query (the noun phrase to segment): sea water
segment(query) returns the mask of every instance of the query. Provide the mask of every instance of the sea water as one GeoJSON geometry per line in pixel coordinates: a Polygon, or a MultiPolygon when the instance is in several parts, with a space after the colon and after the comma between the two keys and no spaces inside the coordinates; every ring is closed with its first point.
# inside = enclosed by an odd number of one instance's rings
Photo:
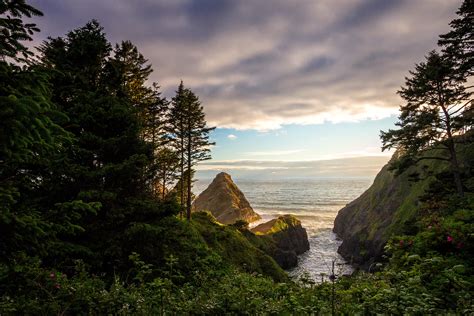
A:
{"type": "MultiPolygon", "coordinates": [[[[317,282],[327,278],[331,273],[333,260],[335,264],[335,271],[336,275],[349,274],[353,271],[351,267],[336,251],[341,242],[332,231],[336,215],[339,210],[363,193],[372,184],[373,178],[321,178],[315,179],[254,180],[232,179],[244,194],[256,212],[261,215],[262,220],[251,224],[253,226],[284,214],[292,214],[301,220],[303,226],[307,231],[311,250],[299,256],[298,261],[298,266],[288,271],[291,277],[299,278],[305,274],[317,282]]],[[[193,192],[197,195],[208,186],[212,179],[200,179],[194,185],[193,192]]]]}

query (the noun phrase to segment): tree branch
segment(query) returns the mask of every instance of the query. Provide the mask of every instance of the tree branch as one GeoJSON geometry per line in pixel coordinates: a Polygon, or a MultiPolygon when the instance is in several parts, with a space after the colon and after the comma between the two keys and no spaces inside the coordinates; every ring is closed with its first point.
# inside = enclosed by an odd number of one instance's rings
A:
{"type": "Polygon", "coordinates": [[[454,115],[455,114],[471,103],[474,101],[474,100],[470,100],[467,102],[458,109],[450,114],[450,115],[454,115]]]}

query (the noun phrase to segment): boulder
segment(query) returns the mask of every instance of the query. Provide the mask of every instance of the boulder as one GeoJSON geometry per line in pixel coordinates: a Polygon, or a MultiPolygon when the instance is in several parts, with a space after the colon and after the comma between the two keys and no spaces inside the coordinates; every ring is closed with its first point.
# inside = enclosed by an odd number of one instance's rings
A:
{"type": "Polygon", "coordinates": [[[286,269],[297,266],[297,256],[309,250],[310,247],[306,230],[302,226],[300,221],[294,215],[283,215],[250,229],[256,236],[265,236],[273,240],[275,247],[269,251],[271,255],[274,259],[282,268],[286,269]]]}
{"type": "Polygon", "coordinates": [[[220,223],[227,224],[232,224],[239,220],[243,220],[249,223],[260,219],[261,218],[252,208],[244,195],[232,180],[231,176],[228,174],[223,172],[218,174],[206,190],[203,191],[196,199],[193,204],[193,211],[209,211],[220,223]]]}

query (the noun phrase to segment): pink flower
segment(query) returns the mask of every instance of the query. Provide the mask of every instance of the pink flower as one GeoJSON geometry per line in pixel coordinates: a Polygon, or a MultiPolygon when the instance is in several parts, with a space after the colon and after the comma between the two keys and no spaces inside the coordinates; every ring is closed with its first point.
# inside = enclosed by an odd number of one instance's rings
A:
{"type": "Polygon", "coordinates": [[[403,247],[404,246],[404,242],[405,241],[401,240],[399,242],[400,247],[403,247]]]}
{"type": "Polygon", "coordinates": [[[61,285],[56,283],[54,287],[57,289],[60,289],[61,286],[59,286],[61,285]]]}
{"type": "Polygon", "coordinates": [[[51,279],[55,279],[56,276],[55,273],[50,273],[50,275],[49,275],[51,279]]]}
{"type": "Polygon", "coordinates": [[[452,242],[453,240],[453,238],[452,237],[448,235],[447,238],[447,242],[452,242]]]}

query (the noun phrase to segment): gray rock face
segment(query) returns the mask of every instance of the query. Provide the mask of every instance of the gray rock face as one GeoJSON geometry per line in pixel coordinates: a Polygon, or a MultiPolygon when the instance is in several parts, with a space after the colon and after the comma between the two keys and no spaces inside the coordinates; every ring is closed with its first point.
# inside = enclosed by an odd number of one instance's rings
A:
{"type": "Polygon", "coordinates": [[[228,174],[223,172],[218,174],[206,190],[201,193],[196,199],[193,204],[193,211],[209,211],[220,223],[227,224],[232,224],[239,220],[244,220],[250,223],[261,218],[252,208],[244,195],[232,180],[231,176],[228,174]]]}
{"type": "Polygon", "coordinates": [[[347,261],[366,270],[374,262],[380,259],[383,253],[383,248],[390,236],[389,231],[389,227],[393,224],[393,220],[395,213],[409,193],[407,188],[403,189],[400,182],[403,178],[394,178],[392,173],[388,171],[388,166],[385,166],[376,177],[372,186],[359,197],[340,210],[335,220],[333,230],[343,241],[338,251],[347,261]]]}
{"type": "Polygon", "coordinates": [[[259,225],[250,230],[257,235],[262,235],[270,237],[276,245],[271,254],[274,259],[282,268],[286,269],[297,266],[297,256],[309,250],[310,247],[306,230],[302,226],[300,221],[295,217],[291,215],[284,215],[270,221],[259,225]]]}
{"type": "MultiPolygon", "coordinates": [[[[339,211],[334,223],[334,231],[343,241],[338,251],[346,260],[363,269],[368,269],[375,262],[380,260],[384,253],[384,246],[391,237],[403,234],[410,230],[419,213],[420,198],[430,185],[432,178],[426,175],[434,171],[447,170],[449,166],[438,160],[417,164],[396,175],[390,169],[390,164],[400,158],[400,153],[396,151],[390,162],[382,168],[367,191],[339,211]],[[425,175],[413,182],[412,175],[425,175]]],[[[465,158],[460,150],[459,160],[463,162],[465,158]]],[[[433,151],[426,154],[433,156],[440,153],[433,151]]]]}

